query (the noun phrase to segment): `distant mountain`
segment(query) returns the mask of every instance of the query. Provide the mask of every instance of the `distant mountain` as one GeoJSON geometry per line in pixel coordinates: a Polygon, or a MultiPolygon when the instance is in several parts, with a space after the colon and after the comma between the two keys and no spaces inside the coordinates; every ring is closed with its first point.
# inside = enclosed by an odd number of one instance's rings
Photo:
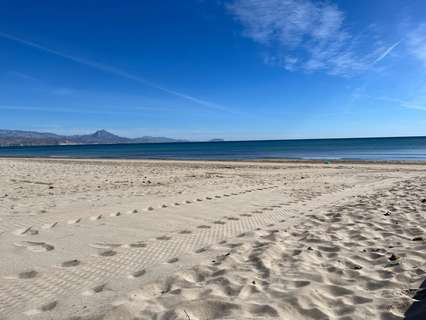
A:
{"type": "Polygon", "coordinates": [[[128,138],[121,137],[111,133],[105,130],[99,130],[92,134],[84,135],[77,135],[66,137],[68,139],[76,143],[83,144],[107,144],[128,143],[132,143],[132,139],[128,138]]]}
{"type": "Polygon", "coordinates": [[[40,132],[24,131],[16,130],[0,130],[0,146],[26,145],[55,145],[63,143],[67,143],[65,137],[58,135],[50,133],[40,132]]]}
{"type": "Polygon", "coordinates": [[[107,144],[140,143],[163,143],[186,142],[186,140],[168,138],[164,137],[156,137],[146,136],[138,138],[129,138],[121,137],[104,130],[99,130],[92,134],[82,135],[73,135],[69,136],[53,134],[54,133],[39,132],[15,130],[4,130],[0,129],[0,146],[20,146],[43,145],[81,144],[107,144]]]}
{"type": "Polygon", "coordinates": [[[188,140],[178,139],[169,138],[165,137],[158,137],[146,136],[142,136],[144,137],[136,138],[132,139],[132,142],[135,143],[167,143],[184,142],[188,142],[188,140]]]}
{"type": "Polygon", "coordinates": [[[208,142],[223,142],[226,140],[218,138],[216,138],[208,140],[208,142]]]}

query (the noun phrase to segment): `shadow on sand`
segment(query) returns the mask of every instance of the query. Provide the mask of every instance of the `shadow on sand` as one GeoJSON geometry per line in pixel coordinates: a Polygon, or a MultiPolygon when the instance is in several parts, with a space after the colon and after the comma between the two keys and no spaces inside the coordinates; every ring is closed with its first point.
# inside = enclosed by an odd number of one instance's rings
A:
{"type": "Polygon", "coordinates": [[[410,307],[405,314],[405,319],[408,320],[422,320],[426,319],[426,281],[425,279],[417,291],[413,298],[413,299],[417,300],[410,307]]]}

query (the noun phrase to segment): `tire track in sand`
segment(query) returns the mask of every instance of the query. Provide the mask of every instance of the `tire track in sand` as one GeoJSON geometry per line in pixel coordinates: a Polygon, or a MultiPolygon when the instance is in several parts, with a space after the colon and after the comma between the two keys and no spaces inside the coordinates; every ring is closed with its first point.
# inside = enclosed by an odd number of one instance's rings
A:
{"type": "Polygon", "coordinates": [[[122,248],[113,255],[106,255],[92,256],[80,264],[67,268],[59,268],[51,273],[41,274],[37,277],[29,279],[12,279],[7,286],[0,287],[0,315],[7,317],[13,314],[31,314],[35,309],[41,312],[50,310],[55,307],[61,296],[67,296],[81,294],[81,288],[93,288],[111,279],[118,278],[128,279],[143,274],[144,270],[177,258],[183,255],[240,235],[258,228],[274,224],[284,220],[297,219],[303,219],[302,214],[308,211],[338,202],[357,195],[375,192],[380,188],[386,187],[400,179],[389,178],[376,182],[359,185],[353,188],[342,190],[332,195],[328,194],[322,195],[307,203],[299,211],[289,205],[284,209],[276,207],[271,210],[259,210],[251,215],[240,216],[239,220],[228,220],[226,224],[212,224],[209,229],[197,229],[191,233],[173,233],[171,241],[165,241],[153,239],[146,241],[146,246],[139,248],[122,248]],[[292,214],[287,214],[290,209],[292,214]]]}

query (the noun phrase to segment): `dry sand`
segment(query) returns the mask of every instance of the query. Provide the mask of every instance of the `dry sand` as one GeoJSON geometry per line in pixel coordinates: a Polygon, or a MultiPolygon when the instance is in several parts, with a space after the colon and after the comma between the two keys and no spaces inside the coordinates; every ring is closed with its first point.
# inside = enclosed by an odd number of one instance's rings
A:
{"type": "Polygon", "coordinates": [[[0,159],[0,319],[293,319],[426,319],[426,234],[426,165],[364,163],[226,162],[130,161],[0,159]]]}

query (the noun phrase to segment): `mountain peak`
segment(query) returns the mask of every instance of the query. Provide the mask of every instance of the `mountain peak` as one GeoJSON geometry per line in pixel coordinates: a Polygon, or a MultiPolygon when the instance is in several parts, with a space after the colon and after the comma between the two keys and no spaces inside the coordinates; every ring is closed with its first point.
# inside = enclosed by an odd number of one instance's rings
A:
{"type": "Polygon", "coordinates": [[[98,137],[116,137],[118,136],[114,134],[107,131],[103,129],[99,130],[93,133],[91,136],[98,137]]]}

